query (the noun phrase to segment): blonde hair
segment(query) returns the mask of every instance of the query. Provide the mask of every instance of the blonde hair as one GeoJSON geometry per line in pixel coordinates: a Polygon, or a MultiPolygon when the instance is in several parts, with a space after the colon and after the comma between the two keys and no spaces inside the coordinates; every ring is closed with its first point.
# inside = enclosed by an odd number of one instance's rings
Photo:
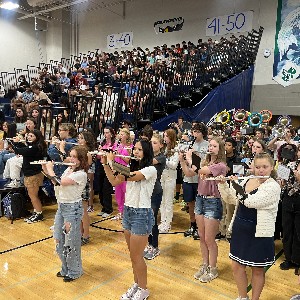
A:
{"type": "MultiPolygon", "coordinates": [[[[158,133],[153,133],[152,138],[154,138],[158,140],[161,145],[164,145],[164,141],[162,136],[158,133]]],[[[164,146],[161,150],[162,152],[164,150],[164,146]]]]}
{"type": "Polygon", "coordinates": [[[133,142],[132,141],[130,135],[130,131],[126,128],[120,128],[119,132],[122,132],[126,134],[127,135],[126,144],[129,145],[133,142]]]}
{"type": "Polygon", "coordinates": [[[273,165],[273,170],[271,172],[270,177],[274,179],[278,178],[277,177],[277,173],[274,168],[275,167],[275,163],[273,157],[272,159],[271,155],[265,152],[261,152],[263,153],[259,153],[254,156],[254,165],[255,167],[255,163],[257,159],[267,159],[271,165],[272,167],[273,165]]]}
{"type": "Polygon", "coordinates": [[[69,136],[72,136],[70,137],[75,138],[77,136],[77,132],[75,127],[74,124],[70,123],[61,123],[59,126],[59,128],[65,130],[69,131],[69,136]]]}

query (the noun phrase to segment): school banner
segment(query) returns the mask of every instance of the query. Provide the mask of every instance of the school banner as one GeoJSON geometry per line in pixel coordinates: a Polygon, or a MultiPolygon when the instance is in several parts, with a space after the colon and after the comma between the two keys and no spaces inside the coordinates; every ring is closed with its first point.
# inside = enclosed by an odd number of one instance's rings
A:
{"type": "Polygon", "coordinates": [[[295,83],[295,79],[300,78],[300,1],[296,0],[278,0],[277,20],[276,29],[273,72],[273,79],[277,82],[285,87],[295,83]]]}
{"type": "Polygon", "coordinates": [[[167,33],[177,31],[183,30],[182,29],[184,22],[184,18],[182,17],[176,17],[176,18],[161,20],[155,22],[154,25],[154,29],[156,33],[156,34],[163,33],[167,33]]]}

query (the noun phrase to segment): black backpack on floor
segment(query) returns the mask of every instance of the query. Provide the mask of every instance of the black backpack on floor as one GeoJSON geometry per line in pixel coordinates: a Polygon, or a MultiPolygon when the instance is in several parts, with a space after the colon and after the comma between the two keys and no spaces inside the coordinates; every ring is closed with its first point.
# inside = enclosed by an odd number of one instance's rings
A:
{"type": "Polygon", "coordinates": [[[26,200],[24,196],[22,194],[18,193],[13,193],[9,192],[2,200],[4,212],[4,216],[5,216],[12,221],[11,222],[12,224],[14,220],[28,216],[29,214],[28,210],[26,208],[26,200]]]}

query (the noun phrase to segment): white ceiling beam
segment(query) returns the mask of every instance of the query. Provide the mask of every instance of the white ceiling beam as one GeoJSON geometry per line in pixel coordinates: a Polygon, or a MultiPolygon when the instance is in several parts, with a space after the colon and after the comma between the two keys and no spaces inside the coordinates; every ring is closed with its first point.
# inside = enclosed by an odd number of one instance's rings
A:
{"type": "Polygon", "coordinates": [[[76,0],[64,4],[52,7],[47,9],[41,10],[31,14],[28,14],[22,17],[18,18],[18,20],[23,20],[32,17],[36,17],[40,14],[41,14],[53,11],[64,8],[70,6],[83,3],[88,1],[90,0],[76,0]]]}
{"type": "MultiPolygon", "coordinates": [[[[44,21],[49,22],[51,21],[51,19],[43,16],[38,16],[37,14],[36,18],[37,18],[44,21]]],[[[22,14],[26,16],[28,15],[28,13],[20,9],[19,9],[14,10],[18,13],[22,14]]]]}

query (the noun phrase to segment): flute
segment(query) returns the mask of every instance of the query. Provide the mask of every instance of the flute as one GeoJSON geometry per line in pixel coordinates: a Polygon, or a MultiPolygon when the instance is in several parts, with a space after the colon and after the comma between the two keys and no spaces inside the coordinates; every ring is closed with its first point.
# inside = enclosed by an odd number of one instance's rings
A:
{"type": "MultiPolygon", "coordinates": [[[[56,143],[60,143],[64,141],[58,140],[53,141],[51,140],[45,140],[45,142],[52,143],[52,142],[56,143]]],[[[72,142],[64,142],[67,144],[76,145],[80,145],[78,143],[72,142]]]]}
{"type": "MultiPolygon", "coordinates": [[[[114,154],[115,157],[128,158],[128,159],[141,160],[140,158],[136,157],[129,156],[118,154],[114,154]]],[[[91,151],[87,152],[90,153],[92,155],[107,156],[107,152],[91,151]]]]}
{"type": "MultiPolygon", "coordinates": [[[[250,176],[245,176],[237,177],[237,180],[244,179],[250,179],[254,178],[261,179],[267,179],[271,177],[269,176],[257,176],[254,175],[250,176]]],[[[230,177],[222,177],[219,176],[215,177],[210,177],[203,179],[206,180],[210,181],[219,180],[229,180],[232,178],[230,177]]]]}
{"type": "MultiPolygon", "coordinates": [[[[75,163],[61,162],[53,162],[54,165],[64,165],[69,166],[73,166],[77,165],[75,163]]],[[[48,163],[50,161],[32,161],[34,162],[30,162],[30,164],[37,165],[44,165],[48,163]]]]}
{"type": "MultiPolygon", "coordinates": [[[[25,139],[21,139],[23,140],[16,141],[16,143],[19,142],[23,142],[23,143],[27,141],[25,139]]],[[[6,140],[11,141],[13,141],[14,143],[14,138],[6,138],[6,140]]]]}

